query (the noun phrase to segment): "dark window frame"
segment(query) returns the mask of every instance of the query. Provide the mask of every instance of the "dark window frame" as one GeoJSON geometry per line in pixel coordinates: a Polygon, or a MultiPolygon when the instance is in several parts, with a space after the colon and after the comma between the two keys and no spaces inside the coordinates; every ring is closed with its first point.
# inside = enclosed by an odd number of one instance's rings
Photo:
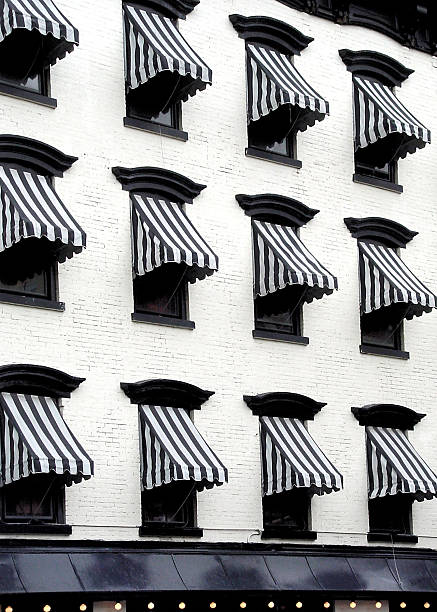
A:
{"type": "Polygon", "coordinates": [[[311,530],[311,503],[312,495],[310,489],[293,487],[291,490],[273,494],[268,496],[263,496],[262,504],[263,508],[263,528],[262,539],[273,538],[306,539],[313,540],[317,538],[317,533],[311,530]],[[297,506],[297,514],[290,516],[291,512],[290,507],[293,511],[295,503],[297,506]],[[274,516],[269,521],[268,518],[272,515],[274,516]],[[283,515],[281,520],[280,514],[283,515]]]}
{"type": "Polygon", "coordinates": [[[57,100],[51,97],[51,88],[50,65],[41,69],[36,76],[38,79],[38,85],[36,88],[26,84],[30,81],[27,79],[24,83],[12,78],[3,76],[0,70],[0,93],[14,97],[19,98],[38,103],[51,108],[56,108],[57,104],[57,100]]]}
{"type": "Polygon", "coordinates": [[[414,502],[413,496],[408,494],[399,493],[391,496],[389,495],[383,497],[368,500],[368,512],[369,524],[368,541],[408,542],[413,543],[417,542],[418,538],[413,533],[412,506],[414,502]]]}
{"type": "Polygon", "coordinates": [[[405,359],[409,359],[409,353],[404,350],[404,321],[408,306],[404,304],[394,304],[366,314],[360,313],[360,333],[361,337],[360,352],[367,354],[375,354],[385,356],[390,356],[405,359]],[[390,322],[382,331],[382,328],[375,330],[375,333],[385,334],[385,338],[378,342],[376,338],[372,341],[367,333],[367,337],[363,325],[364,321],[367,325],[371,322],[375,321],[377,326],[379,321],[388,315],[392,315],[389,317],[393,322],[394,330],[390,331],[390,322]],[[386,342],[392,337],[392,343],[386,342]]]}

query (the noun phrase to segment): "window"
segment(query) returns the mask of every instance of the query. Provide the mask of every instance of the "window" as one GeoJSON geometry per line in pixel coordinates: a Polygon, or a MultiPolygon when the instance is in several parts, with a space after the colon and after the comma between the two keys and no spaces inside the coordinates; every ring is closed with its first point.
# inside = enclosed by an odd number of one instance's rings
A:
{"type": "Polygon", "coordinates": [[[397,183],[397,162],[395,158],[397,149],[399,145],[397,135],[392,135],[367,147],[357,149],[355,153],[355,173],[362,176],[390,183],[397,183]]]}
{"type": "Polygon", "coordinates": [[[369,533],[376,533],[398,535],[403,535],[412,534],[412,510],[413,496],[406,494],[396,494],[369,500],[368,504],[369,518],[369,533]]]}
{"type": "Polygon", "coordinates": [[[173,72],[167,71],[161,73],[137,89],[129,89],[126,95],[126,112],[128,118],[149,122],[165,128],[181,129],[181,124],[182,106],[180,102],[172,102],[173,95],[181,79],[180,75],[173,72]]]}
{"type": "Polygon", "coordinates": [[[174,528],[188,528],[195,527],[196,507],[196,492],[195,483],[191,481],[181,481],[177,482],[172,482],[168,484],[148,490],[143,491],[142,496],[142,526],[151,528],[160,527],[171,529],[174,528]]]}
{"type": "Polygon", "coordinates": [[[300,113],[300,109],[290,105],[281,107],[276,111],[257,121],[250,122],[248,126],[248,140],[249,154],[255,154],[259,151],[296,160],[296,137],[297,131],[294,126],[300,113]]]}
{"type": "Polygon", "coordinates": [[[363,345],[370,347],[376,347],[395,350],[399,351],[403,350],[403,320],[405,316],[408,305],[402,304],[394,304],[390,306],[381,308],[370,313],[361,315],[361,341],[363,345]]]}
{"type": "Polygon", "coordinates": [[[33,475],[9,484],[0,490],[1,508],[1,521],[5,523],[36,524],[64,524],[64,485],[61,479],[54,473],[33,475]]]}
{"type": "Polygon", "coordinates": [[[162,316],[186,321],[188,313],[188,283],[186,279],[186,265],[173,263],[163,265],[142,276],[138,276],[133,280],[134,292],[134,301],[135,313],[162,316]]]}
{"type": "Polygon", "coordinates": [[[311,496],[307,488],[293,488],[291,490],[263,497],[263,524],[264,530],[274,530],[280,528],[287,528],[288,530],[303,531],[308,531],[310,520],[310,512],[311,496]]]}
{"type": "Polygon", "coordinates": [[[277,332],[297,336],[302,336],[302,328],[303,300],[307,286],[305,285],[293,285],[262,297],[257,296],[254,301],[255,309],[255,330],[277,332]]]}

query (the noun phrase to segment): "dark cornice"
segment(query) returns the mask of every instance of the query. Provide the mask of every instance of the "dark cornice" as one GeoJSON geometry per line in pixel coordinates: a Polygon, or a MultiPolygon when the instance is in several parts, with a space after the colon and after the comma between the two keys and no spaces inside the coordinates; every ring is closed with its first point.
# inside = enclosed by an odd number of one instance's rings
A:
{"type": "Polygon", "coordinates": [[[382,244],[394,248],[400,247],[404,248],[408,242],[412,240],[418,233],[410,230],[404,226],[396,222],[378,217],[371,217],[367,218],[345,218],[344,221],[352,236],[360,240],[368,240],[381,243],[382,244]]]}
{"type": "Polygon", "coordinates": [[[24,364],[12,364],[8,365],[0,366],[0,392],[23,393],[28,394],[48,396],[57,398],[70,397],[72,391],[73,391],[86,379],[71,376],[63,372],[53,368],[36,365],[24,364]]]}
{"type": "Polygon", "coordinates": [[[255,43],[271,47],[282,53],[294,55],[295,54],[299,55],[314,39],[303,34],[293,27],[284,22],[273,18],[262,16],[256,16],[246,17],[236,14],[232,14],[229,18],[234,28],[238,33],[240,38],[244,39],[250,43],[255,43]]]}
{"type": "Polygon", "coordinates": [[[120,383],[120,387],[129,398],[133,404],[146,404],[179,408],[190,410],[200,409],[203,403],[207,401],[214,393],[200,388],[191,384],[175,380],[157,379],[153,379],[130,383],[120,383]]]}
{"type": "Polygon", "coordinates": [[[8,134],[0,135],[0,164],[9,164],[22,166],[41,174],[62,177],[64,172],[69,169],[78,158],[64,154],[59,150],[40,141],[21,136],[8,134]]]}
{"type": "Polygon", "coordinates": [[[274,392],[272,393],[266,393],[253,396],[244,395],[243,399],[252,411],[254,415],[261,416],[272,416],[290,418],[294,418],[304,420],[313,420],[315,416],[327,403],[321,403],[303,395],[285,392],[274,392]]]}
{"type": "Polygon", "coordinates": [[[141,167],[133,168],[113,167],[112,171],[116,178],[121,183],[124,190],[131,191],[140,191],[154,195],[158,195],[172,201],[191,203],[206,186],[195,182],[185,176],[169,170],[153,167],[141,167]]]}
{"type": "Polygon", "coordinates": [[[405,67],[399,62],[384,54],[368,50],[354,51],[347,49],[343,49],[338,51],[340,56],[347,67],[348,71],[357,76],[370,78],[389,86],[389,87],[398,86],[409,77],[414,71],[405,67]]]}
{"type": "Polygon", "coordinates": [[[151,11],[155,11],[167,17],[176,19],[179,18],[185,19],[188,14],[199,4],[200,0],[132,0],[132,2],[127,0],[126,4],[136,5],[151,11]]]}
{"type": "Polygon", "coordinates": [[[416,424],[420,422],[422,418],[427,415],[419,413],[403,406],[391,404],[373,404],[360,407],[353,407],[351,410],[360,425],[393,428],[405,430],[412,430],[416,424]]]}
{"type": "Polygon", "coordinates": [[[293,225],[297,227],[301,227],[311,220],[320,211],[308,207],[302,203],[294,199],[279,195],[273,194],[267,194],[251,195],[239,194],[235,196],[240,206],[245,212],[246,215],[268,221],[293,225]]]}

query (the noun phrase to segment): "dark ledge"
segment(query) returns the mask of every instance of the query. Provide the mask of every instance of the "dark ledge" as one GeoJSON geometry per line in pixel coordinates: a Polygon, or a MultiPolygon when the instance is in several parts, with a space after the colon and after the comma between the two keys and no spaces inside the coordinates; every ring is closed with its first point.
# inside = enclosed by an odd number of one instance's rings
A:
{"type": "Polygon", "coordinates": [[[139,536],[165,536],[169,537],[173,536],[194,537],[203,537],[203,529],[196,527],[187,528],[180,527],[176,528],[161,526],[157,526],[141,526],[139,529],[139,536]]]}
{"type": "Polygon", "coordinates": [[[362,184],[371,186],[379,188],[396,193],[403,193],[403,186],[397,183],[357,173],[353,173],[353,182],[358,184],[362,184]]]}
{"type": "Polygon", "coordinates": [[[410,230],[404,226],[396,222],[387,219],[376,217],[369,217],[367,218],[345,218],[344,221],[352,236],[360,240],[371,240],[379,242],[389,247],[396,248],[400,247],[404,248],[408,242],[412,240],[418,233],[410,230]]]}
{"type": "Polygon", "coordinates": [[[71,535],[72,531],[71,525],[61,524],[31,524],[9,523],[0,523],[0,533],[5,534],[22,534],[31,535],[35,534],[48,535],[71,535]]]}
{"type": "Polygon", "coordinates": [[[134,0],[131,2],[127,2],[125,4],[136,5],[144,9],[160,13],[169,18],[180,18],[185,19],[188,14],[199,4],[200,0],[134,0]]]}
{"type": "Polygon", "coordinates": [[[21,136],[6,134],[0,135],[0,164],[16,164],[33,170],[40,174],[62,177],[64,172],[69,169],[78,158],[66,155],[57,149],[40,141],[21,136]]]}
{"type": "Polygon", "coordinates": [[[339,50],[340,57],[347,67],[348,71],[357,76],[370,78],[391,87],[401,85],[414,70],[408,69],[399,62],[384,54],[366,50],[356,51],[352,51],[348,49],[339,50]]]}
{"type": "Polygon", "coordinates": [[[146,404],[188,409],[189,410],[198,409],[215,393],[211,391],[203,390],[196,386],[191,384],[175,380],[159,379],[153,379],[130,383],[120,383],[120,387],[129,398],[133,404],[146,404]]]}
{"type": "Polygon", "coordinates": [[[369,532],[367,535],[367,542],[377,542],[410,543],[418,543],[418,536],[411,534],[397,534],[386,532],[369,532]]]}
{"type": "Polygon", "coordinates": [[[143,119],[138,119],[127,117],[125,117],[123,122],[125,127],[128,127],[156,134],[163,136],[167,136],[184,142],[188,140],[188,133],[185,131],[159,124],[155,122],[143,119]]]}
{"type": "Polygon", "coordinates": [[[285,342],[293,344],[297,344],[305,346],[309,344],[309,338],[307,337],[294,335],[282,332],[262,330],[256,329],[252,331],[252,335],[254,339],[271,340],[285,342]]]}
{"type": "Polygon", "coordinates": [[[279,195],[273,194],[247,195],[243,194],[239,194],[235,196],[238,203],[248,216],[267,221],[293,225],[299,227],[303,226],[312,219],[320,211],[308,207],[302,203],[294,199],[279,195]]]}
{"type": "Polygon", "coordinates": [[[22,364],[11,364],[9,365],[0,366],[0,391],[31,394],[38,395],[44,395],[57,398],[66,397],[70,397],[72,391],[73,391],[86,379],[71,376],[63,372],[53,368],[38,365],[22,364]]]}
{"type": "Polygon", "coordinates": [[[191,203],[207,185],[199,184],[184,176],[175,172],[161,168],[151,167],[123,168],[121,167],[112,167],[113,174],[122,185],[123,189],[129,191],[140,191],[160,196],[172,201],[191,203]]]}
{"type": "Polygon", "coordinates": [[[156,325],[163,325],[171,327],[188,329],[192,330],[195,329],[195,322],[193,321],[182,319],[178,319],[171,317],[164,316],[156,314],[152,314],[140,313],[135,312],[131,314],[132,321],[137,322],[144,323],[148,323],[156,325]]]}
{"type": "Polygon", "coordinates": [[[0,291],[0,302],[9,304],[25,306],[51,310],[61,311],[61,312],[65,311],[65,303],[53,300],[48,300],[40,298],[4,292],[0,291]]]}
{"type": "Polygon", "coordinates": [[[404,429],[412,430],[416,424],[420,422],[425,415],[414,411],[403,406],[391,404],[371,404],[359,408],[355,407],[351,408],[352,412],[361,425],[367,426],[386,427],[406,430],[404,429]]]}
{"type": "Polygon", "coordinates": [[[252,147],[247,147],[245,152],[247,157],[248,157],[266,160],[271,162],[289,166],[299,169],[302,168],[302,162],[287,156],[271,152],[266,150],[262,150],[252,147]]]}
{"type": "Polygon", "coordinates": [[[282,21],[273,18],[262,16],[256,16],[246,17],[236,14],[232,14],[229,18],[234,28],[238,33],[240,38],[245,39],[248,43],[252,43],[264,45],[271,47],[282,53],[294,55],[295,54],[300,54],[314,39],[303,34],[293,27],[282,21]]]}
{"type": "Polygon", "coordinates": [[[305,420],[313,420],[315,415],[327,404],[318,402],[306,396],[298,394],[286,392],[273,392],[271,393],[266,393],[253,396],[244,395],[243,399],[252,411],[254,415],[261,416],[272,416],[288,418],[295,418],[305,420]]]}
{"type": "Polygon", "coordinates": [[[376,346],[361,344],[359,348],[360,348],[360,353],[365,354],[380,356],[390,357],[404,360],[408,360],[410,356],[409,352],[402,350],[376,346]]]}
{"type": "Polygon", "coordinates": [[[8,96],[29,101],[34,102],[47,107],[53,109],[57,107],[57,100],[46,95],[31,91],[27,90],[23,87],[0,83],[0,93],[4,94],[8,96]]]}
{"type": "Polygon", "coordinates": [[[309,540],[313,540],[313,541],[317,539],[317,532],[309,530],[298,530],[288,527],[275,527],[271,528],[265,528],[262,532],[261,539],[267,539],[271,538],[278,539],[290,539],[309,540]]]}

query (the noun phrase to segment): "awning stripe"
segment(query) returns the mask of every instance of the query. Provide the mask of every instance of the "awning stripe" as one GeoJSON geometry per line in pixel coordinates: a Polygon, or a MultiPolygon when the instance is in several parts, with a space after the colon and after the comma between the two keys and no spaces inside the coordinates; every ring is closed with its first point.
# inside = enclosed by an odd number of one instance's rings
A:
{"type": "Polygon", "coordinates": [[[392,304],[399,303],[412,304],[407,316],[420,315],[424,312],[428,312],[437,307],[437,298],[413,273],[400,258],[395,249],[381,245],[359,241],[361,312],[367,313],[392,304]]]}
{"type": "Polygon", "coordinates": [[[198,488],[209,488],[215,485],[221,485],[229,479],[227,469],[222,463],[206,442],[191,420],[186,410],[182,409],[148,405],[140,405],[141,453],[141,477],[143,489],[151,489],[173,481],[186,480],[192,480],[199,483],[198,488]]]}
{"type": "Polygon", "coordinates": [[[0,223],[0,253],[9,248],[23,239],[31,237],[39,238],[43,237],[53,242],[58,241],[66,247],[59,249],[57,256],[59,261],[63,261],[74,254],[80,252],[86,245],[86,234],[73,218],[56,193],[48,178],[30,171],[6,166],[0,166],[0,202],[1,206],[0,223]]]}
{"type": "Polygon", "coordinates": [[[302,421],[288,418],[260,416],[262,461],[263,495],[269,495],[289,490],[295,487],[303,487],[311,489],[313,493],[322,494],[340,490],[343,486],[343,478],[319,447],[307,431],[302,421]]]}
{"type": "Polygon", "coordinates": [[[422,148],[427,143],[431,143],[431,132],[410,113],[394,94],[389,87],[378,82],[353,76],[354,92],[354,112],[355,116],[354,129],[355,149],[364,148],[370,145],[392,133],[403,134],[407,137],[400,147],[394,158],[404,157],[418,148],[422,148]]]}
{"type": "Polygon", "coordinates": [[[212,83],[212,71],[189,45],[177,28],[172,20],[159,14],[127,4],[124,4],[126,67],[126,81],[129,88],[134,89],[145,83],[162,71],[171,71],[179,73],[182,77],[189,76],[192,80],[191,86],[184,88],[184,93],[181,99],[186,100],[189,95],[194,95],[197,90],[204,89],[206,85],[212,83]]]}
{"type": "Polygon", "coordinates": [[[66,484],[90,478],[94,472],[93,462],[64,421],[54,400],[49,397],[0,392],[0,487],[33,474],[54,472],[65,476],[66,484]]]}
{"type": "Polygon", "coordinates": [[[218,258],[191,223],[179,204],[152,196],[132,194],[132,237],[133,269],[135,275],[141,276],[166,263],[184,263],[189,267],[188,278],[191,282],[211,274],[218,269],[218,258]]]}
{"type": "Polygon", "coordinates": [[[78,45],[79,43],[79,32],[57,7],[52,0],[3,0],[2,5],[2,10],[0,14],[0,42],[6,38],[14,29],[38,30],[41,35],[51,34],[55,39],[63,39],[71,45],[66,45],[63,51],[58,56],[59,58],[67,52],[72,50],[72,45],[78,45]]]}
{"type": "Polygon", "coordinates": [[[264,296],[292,284],[307,285],[311,290],[307,291],[305,301],[310,301],[314,298],[320,298],[324,294],[328,294],[337,288],[337,280],[309,251],[291,228],[283,225],[254,220],[252,224],[253,230],[254,279],[254,296],[264,296]]]}
{"type": "Polygon", "coordinates": [[[313,124],[316,119],[320,121],[329,113],[329,104],[303,78],[293,64],[289,56],[259,45],[247,44],[247,51],[248,111],[248,121],[256,121],[272,112],[282,105],[289,104],[313,111],[314,117],[308,121],[307,125],[313,124]]]}
{"type": "Polygon", "coordinates": [[[418,453],[409,441],[405,433],[398,429],[367,426],[366,431],[369,490],[369,499],[402,493],[412,494],[419,501],[437,496],[437,476],[418,453]]]}

